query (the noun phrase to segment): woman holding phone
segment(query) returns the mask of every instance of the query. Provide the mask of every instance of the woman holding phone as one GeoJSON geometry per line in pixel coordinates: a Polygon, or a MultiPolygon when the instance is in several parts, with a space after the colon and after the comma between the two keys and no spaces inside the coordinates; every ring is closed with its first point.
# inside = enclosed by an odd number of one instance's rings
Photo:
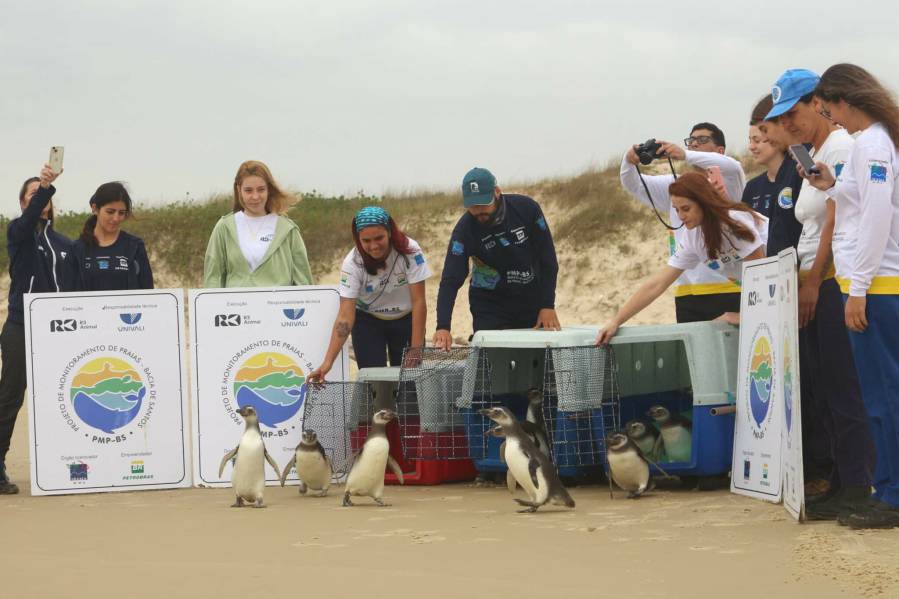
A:
{"type": "Polygon", "coordinates": [[[703,264],[739,285],[742,261],[765,257],[765,244],[767,237],[767,218],[753,211],[743,203],[731,201],[717,190],[704,174],[693,172],[680,176],[668,189],[672,204],[686,230],[676,237],[677,246],[666,267],[658,271],[643,284],[599,333],[596,340],[597,345],[609,343],[620,326],[654,301],[685,271],[703,264]]]}
{"type": "Polygon", "coordinates": [[[0,334],[0,352],[2,356],[2,371],[0,375],[0,495],[18,493],[18,486],[8,480],[5,462],[18,412],[23,404],[27,381],[24,321],[24,293],[60,292],[63,275],[63,261],[71,246],[71,240],[53,230],[53,209],[52,198],[56,191],[52,184],[63,171],[55,172],[45,164],[38,177],[26,179],[19,192],[19,203],[23,214],[9,223],[7,231],[7,245],[10,278],[9,291],[9,309],[7,319],[0,334]]]}
{"type": "Polygon", "coordinates": [[[97,291],[150,289],[154,287],[152,272],[143,240],[122,230],[121,224],[132,216],[132,201],[126,187],[120,182],[110,182],[99,186],[89,201],[92,214],[85,222],[80,238],[75,241],[66,260],[65,291],[97,291]]]}
{"type": "Polygon", "coordinates": [[[358,368],[387,366],[387,356],[392,366],[399,366],[405,347],[419,348],[424,345],[426,313],[425,280],[432,275],[419,245],[403,233],[391,216],[380,207],[370,206],[358,211],[351,224],[355,246],[346,256],[341,269],[340,307],[324,362],[307,377],[310,382],[323,382],[350,333],[358,368]]]}
{"type": "Polygon", "coordinates": [[[822,113],[857,137],[847,162],[836,177],[825,162],[817,162],[818,174],[802,172],[810,184],[835,200],[836,208],[833,250],[837,279],[843,295],[845,319],[854,351],[856,367],[877,455],[873,479],[874,493],[867,506],[839,518],[853,528],[887,528],[899,526],[899,181],[899,107],[890,92],[873,76],[862,68],[851,64],[837,64],[825,71],[815,91],[822,113]]]}
{"type": "Polygon", "coordinates": [[[207,246],[204,264],[204,286],[208,288],[311,285],[313,281],[305,247],[298,225],[285,215],[294,198],[280,188],[266,165],[257,161],[245,161],[239,168],[234,180],[232,213],[221,218],[215,226],[207,246]]]}

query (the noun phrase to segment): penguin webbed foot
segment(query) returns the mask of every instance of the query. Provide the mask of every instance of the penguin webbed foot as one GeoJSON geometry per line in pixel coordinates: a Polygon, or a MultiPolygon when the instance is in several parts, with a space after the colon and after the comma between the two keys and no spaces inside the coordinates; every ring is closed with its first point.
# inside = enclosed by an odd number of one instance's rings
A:
{"type": "Polygon", "coordinates": [[[354,505],[350,499],[350,493],[346,492],[343,497],[342,506],[347,507],[353,506],[354,505]]]}
{"type": "Polygon", "coordinates": [[[234,504],[230,505],[230,507],[235,508],[240,508],[244,506],[243,499],[239,496],[237,496],[234,504]]]}
{"type": "Polygon", "coordinates": [[[535,506],[531,506],[523,509],[517,510],[517,513],[534,513],[539,509],[535,506]]]}
{"type": "Polygon", "coordinates": [[[308,485],[307,487],[306,483],[301,480],[300,479],[298,486],[299,494],[304,495],[306,494],[308,490],[308,485]]]}
{"type": "Polygon", "coordinates": [[[379,507],[390,507],[391,504],[384,502],[381,498],[373,497],[373,499],[379,507]]]}
{"type": "Polygon", "coordinates": [[[253,507],[256,508],[267,508],[268,506],[264,504],[263,499],[260,497],[254,502],[253,507]]]}
{"type": "Polygon", "coordinates": [[[319,497],[326,497],[328,493],[328,488],[323,488],[325,489],[320,490],[318,494],[316,495],[319,497]]]}
{"type": "Polygon", "coordinates": [[[518,510],[518,513],[532,513],[537,511],[539,505],[533,502],[524,500],[517,498],[513,498],[517,503],[522,506],[526,506],[525,509],[518,510]]]}

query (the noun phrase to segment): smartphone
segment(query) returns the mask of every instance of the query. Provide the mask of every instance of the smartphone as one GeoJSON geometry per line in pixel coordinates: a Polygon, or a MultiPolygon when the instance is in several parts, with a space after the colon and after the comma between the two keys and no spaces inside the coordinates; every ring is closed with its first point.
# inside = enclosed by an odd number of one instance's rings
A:
{"type": "Polygon", "coordinates": [[[720,167],[716,166],[712,166],[707,169],[708,177],[709,181],[717,188],[718,187],[725,188],[723,177],[721,173],[720,167]]]}
{"type": "Polygon", "coordinates": [[[813,174],[820,174],[820,172],[805,146],[800,144],[789,145],[789,151],[794,158],[802,167],[806,173],[813,174]]]}
{"type": "Polygon", "coordinates": [[[50,150],[48,163],[52,171],[57,174],[60,173],[63,166],[64,148],[63,146],[53,146],[50,150]]]}

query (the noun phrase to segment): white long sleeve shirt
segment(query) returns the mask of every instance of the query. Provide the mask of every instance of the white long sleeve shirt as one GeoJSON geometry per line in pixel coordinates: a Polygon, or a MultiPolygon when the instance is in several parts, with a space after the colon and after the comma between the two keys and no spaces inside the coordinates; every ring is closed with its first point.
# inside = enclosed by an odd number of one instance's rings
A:
{"type": "Polygon", "coordinates": [[[834,188],[829,190],[836,201],[836,221],[833,242],[833,250],[838,280],[844,293],[858,297],[868,294],[899,294],[899,186],[896,181],[899,174],[899,161],[895,145],[882,124],[876,122],[858,135],[847,165],[843,169],[834,188]]]}
{"type": "MultiPolygon", "coordinates": [[[[671,226],[678,227],[682,224],[673,206],[667,189],[674,180],[673,175],[643,175],[644,179],[652,197],[651,203],[641,182],[636,166],[624,159],[621,162],[620,179],[623,187],[642,204],[652,208],[653,203],[661,215],[668,213],[671,226]]],[[[677,279],[674,296],[701,295],[720,293],[739,293],[740,287],[721,274],[710,269],[704,264],[700,264],[695,267],[687,270],[677,279]]],[[[727,192],[731,199],[737,201],[741,198],[746,181],[744,172],[739,162],[722,154],[711,152],[700,152],[687,150],[686,155],[686,162],[692,166],[705,169],[715,166],[720,168],[727,192]]],[[[677,248],[679,236],[684,234],[684,228],[668,232],[668,247],[669,255],[673,255],[677,248]]]]}

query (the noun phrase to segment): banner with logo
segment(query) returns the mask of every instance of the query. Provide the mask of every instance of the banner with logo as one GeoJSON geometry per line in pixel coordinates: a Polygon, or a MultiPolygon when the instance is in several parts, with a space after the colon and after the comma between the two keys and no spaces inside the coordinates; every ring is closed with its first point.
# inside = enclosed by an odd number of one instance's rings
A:
{"type": "Polygon", "coordinates": [[[744,263],[742,273],[739,352],[734,446],[731,485],[732,492],[773,502],[781,501],[782,483],[782,431],[784,422],[782,392],[780,305],[778,292],[779,260],[776,256],[744,263]]]}
{"type": "Polygon", "coordinates": [[[29,294],[25,295],[25,319],[32,495],[42,495],[187,487],[191,485],[187,429],[187,376],[184,366],[183,289],[81,293],[29,294]]]}
{"type": "MultiPolygon", "coordinates": [[[[237,446],[244,429],[244,420],[236,411],[245,405],[256,408],[266,449],[282,469],[291,458],[302,432],[302,407],[306,394],[305,376],[323,362],[339,307],[339,295],[335,287],[309,286],[305,287],[208,289],[190,291],[189,299],[192,334],[194,474],[196,483],[208,486],[230,486],[231,467],[227,466],[221,478],[218,473],[222,456],[237,446]]],[[[327,380],[348,381],[349,370],[346,352],[342,351],[327,376],[327,380]]],[[[280,474],[265,464],[267,484],[277,484],[280,474]]],[[[297,482],[294,473],[287,480],[297,482]]]]}
{"type": "Polygon", "coordinates": [[[779,292],[780,307],[781,355],[782,391],[784,409],[783,446],[783,500],[785,509],[798,521],[804,519],[804,480],[802,458],[801,394],[799,368],[798,325],[798,284],[796,268],[796,254],[791,248],[780,253],[778,257],[779,271],[779,292]]]}

